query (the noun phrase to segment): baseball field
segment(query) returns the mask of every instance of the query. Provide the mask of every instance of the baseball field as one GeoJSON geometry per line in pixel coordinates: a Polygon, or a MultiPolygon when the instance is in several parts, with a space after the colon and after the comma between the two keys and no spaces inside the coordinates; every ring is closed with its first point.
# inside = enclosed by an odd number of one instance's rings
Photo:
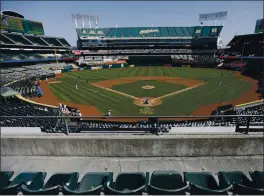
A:
{"type": "Polygon", "coordinates": [[[112,69],[90,70],[64,73],[57,76],[56,79],[41,82],[41,87],[44,92],[43,97],[34,99],[35,101],[48,104],[55,105],[62,103],[79,108],[83,115],[104,115],[110,108],[112,111],[112,115],[117,116],[160,115],[209,115],[218,106],[226,104],[239,104],[259,99],[259,94],[255,93],[258,87],[256,80],[243,76],[238,72],[214,69],[194,68],[151,67],[135,67],[133,68],[118,68],[112,69]],[[148,99],[148,104],[144,104],[144,99],[148,99]]]}

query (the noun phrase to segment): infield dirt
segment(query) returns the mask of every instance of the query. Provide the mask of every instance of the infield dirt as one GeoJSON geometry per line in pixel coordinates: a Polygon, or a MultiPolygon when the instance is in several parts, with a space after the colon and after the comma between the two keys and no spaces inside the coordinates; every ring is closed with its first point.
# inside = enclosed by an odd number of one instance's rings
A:
{"type": "MultiPolygon", "coordinates": [[[[32,100],[40,103],[52,105],[57,106],[61,103],[65,104],[72,107],[77,107],[81,112],[83,116],[102,116],[105,115],[99,112],[97,108],[92,106],[81,104],[75,104],[68,102],[63,102],[58,99],[49,88],[49,83],[59,82],[55,80],[58,78],[62,78],[65,77],[61,74],[59,74],[53,79],[45,80],[40,82],[42,89],[44,93],[42,97],[38,98],[35,98],[32,100]]],[[[195,111],[191,115],[195,116],[204,115],[210,115],[213,110],[222,105],[231,104],[235,105],[249,102],[259,100],[261,95],[261,94],[256,92],[258,88],[258,81],[248,77],[244,76],[239,72],[235,72],[234,75],[238,77],[242,80],[246,80],[252,84],[252,88],[241,96],[240,98],[231,101],[225,102],[220,102],[216,104],[205,105],[201,106],[195,111]]],[[[172,77],[155,76],[157,77],[140,77],[122,78],[118,79],[106,80],[94,83],[94,84],[99,85],[106,88],[110,88],[116,85],[121,84],[135,82],[141,80],[155,80],[172,83],[182,84],[188,87],[203,83],[203,82],[199,80],[188,79],[184,79],[172,77]]],[[[134,121],[140,119],[114,119],[112,120],[129,121],[134,121]]],[[[182,118],[178,120],[183,120],[182,118]]]]}

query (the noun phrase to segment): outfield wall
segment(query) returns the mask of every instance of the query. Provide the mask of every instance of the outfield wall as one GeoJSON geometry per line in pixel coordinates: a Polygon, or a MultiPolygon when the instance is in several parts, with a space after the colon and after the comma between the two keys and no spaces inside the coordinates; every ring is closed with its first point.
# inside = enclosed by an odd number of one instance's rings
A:
{"type": "Polygon", "coordinates": [[[1,156],[76,156],[99,157],[192,157],[215,156],[238,156],[263,155],[263,133],[261,134],[244,135],[236,133],[226,133],[224,134],[215,135],[205,134],[185,134],[171,135],[171,134],[159,136],[149,135],[141,135],[137,136],[133,135],[92,135],[78,134],[68,136],[62,134],[48,135],[50,134],[40,135],[22,135],[18,136],[2,134],[1,141],[1,156]]]}

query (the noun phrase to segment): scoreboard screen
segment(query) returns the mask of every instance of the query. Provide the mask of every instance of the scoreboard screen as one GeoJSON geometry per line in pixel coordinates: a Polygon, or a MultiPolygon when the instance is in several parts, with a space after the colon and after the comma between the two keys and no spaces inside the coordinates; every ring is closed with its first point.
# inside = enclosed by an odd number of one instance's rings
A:
{"type": "Polygon", "coordinates": [[[33,21],[15,17],[4,15],[1,14],[1,27],[0,25],[1,30],[4,30],[10,32],[16,32],[28,34],[43,35],[44,35],[44,33],[43,24],[40,22],[33,21]]]}
{"type": "Polygon", "coordinates": [[[44,35],[44,33],[43,24],[41,22],[37,22],[28,20],[24,20],[24,23],[25,33],[29,34],[40,35],[44,35]]]}
{"type": "Polygon", "coordinates": [[[15,17],[3,15],[1,15],[1,27],[0,27],[3,31],[4,30],[12,32],[17,32],[24,33],[23,23],[23,19],[15,17]]]}

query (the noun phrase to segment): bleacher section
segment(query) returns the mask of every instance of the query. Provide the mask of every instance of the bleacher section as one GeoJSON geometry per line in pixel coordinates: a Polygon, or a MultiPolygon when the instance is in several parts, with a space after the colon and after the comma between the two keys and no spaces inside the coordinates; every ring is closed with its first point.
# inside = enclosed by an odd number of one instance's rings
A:
{"type": "Polygon", "coordinates": [[[114,177],[113,172],[88,172],[79,180],[79,172],[55,173],[48,178],[44,183],[47,173],[42,171],[36,172],[23,172],[16,175],[10,180],[14,173],[13,171],[2,171],[0,174],[0,179],[2,183],[0,191],[1,194],[17,195],[21,191],[25,195],[59,195],[61,192],[64,195],[101,195],[102,192],[106,195],[163,195],[217,195],[221,194],[226,195],[230,194],[235,195],[264,195],[264,171],[249,171],[250,179],[243,171],[223,171],[217,172],[217,181],[213,173],[207,172],[183,172],[183,176],[175,166],[175,170],[155,171],[151,174],[148,172],[121,172],[114,177]]]}

